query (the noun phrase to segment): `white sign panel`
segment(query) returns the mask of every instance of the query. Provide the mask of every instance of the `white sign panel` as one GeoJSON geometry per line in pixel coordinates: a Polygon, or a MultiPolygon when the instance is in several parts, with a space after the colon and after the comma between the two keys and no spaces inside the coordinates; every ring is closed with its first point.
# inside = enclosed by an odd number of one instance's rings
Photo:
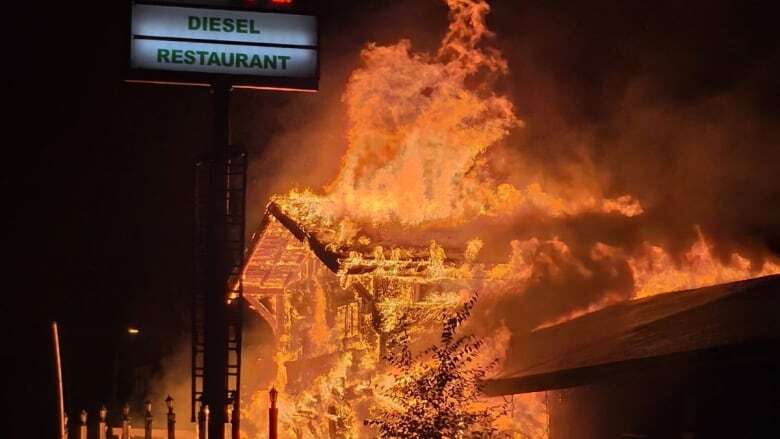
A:
{"type": "Polygon", "coordinates": [[[137,4],[133,6],[132,33],[140,36],[244,42],[250,43],[305,46],[317,46],[316,18],[312,16],[248,11],[235,11],[137,4]]]}
{"type": "Polygon", "coordinates": [[[295,80],[312,80],[315,87],[318,74],[317,25],[315,16],[236,10],[228,10],[143,4],[134,4],[132,11],[130,55],[130,67],[136,71],[152,72],[159,71],[214,75],[231,75],[245,77],[257,77],[262,84],[262,77],[277,78],[291,78],[295,80]]]}
{"type": "Polygon", "coordinates": [[[141,39],[135,39],[132,48],[132,68],[158,69],[219,74],[234,74],[291,77],[303,78],[313,76],[316,72],[316,51],[312,49],[288,48],[253,46],[240,46],[210,43],[198,43],[141,39]]]}

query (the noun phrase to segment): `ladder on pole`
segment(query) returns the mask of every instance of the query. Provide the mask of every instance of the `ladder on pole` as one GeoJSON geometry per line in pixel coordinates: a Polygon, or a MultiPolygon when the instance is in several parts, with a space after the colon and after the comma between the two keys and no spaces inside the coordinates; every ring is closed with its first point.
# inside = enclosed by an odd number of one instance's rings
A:
{"type": "Polygon", "coordinates": [[[218,163],[211,159],[198,161],[195,168],[195,240],[194,283],[192,309],[191,421],[195,422],[199,403],[203,397],[205,340],[204,321],[206,294],[203,264],[208,260],[208,210],[209,206],[208,191],[211,167],[216,166],[224,167],[224,193],[220,195],[224,201],[225,228],[224,247],[229,267],[229,278],[225,288],[226,296],[228,335],[225,350],[227,357],[227,366],[224,374],[227,386],[225,403],[233,406],[233,430],[237,432],[240,410],[240,391],[242,332],[243,323],[242,313],[243,289],[241,279],[241,272],[243,268],[245,248],[245,207],[247,155],[243,149],[231,147],[224,162],[218,163]]]}

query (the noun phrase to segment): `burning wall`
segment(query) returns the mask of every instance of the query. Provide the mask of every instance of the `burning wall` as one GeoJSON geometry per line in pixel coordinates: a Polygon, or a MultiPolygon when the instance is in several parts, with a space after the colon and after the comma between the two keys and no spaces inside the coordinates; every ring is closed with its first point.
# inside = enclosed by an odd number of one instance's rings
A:
{"type": "MultiPolygon", "coordinates": [[[[477,290],[482,296],[468,329],[494,341],[490,354],[512,362],[514,335],[567,319],[614,302],[674,290],[731,281],[780,271],[778,263],[764,248],[720,245],[695,223],[686,224],[689,236],[683,240],[678,230],[667,232],[653,201],[614,189],[609,176],[599,172],[586,148],[573,147],[571,164],[553,172],[530,167],[511,143],[513,133],[524,129],[508,96],[498,91],[509,69],[503,55],[485,44],[492,36],[485,25],[488,4],[474,0],[449,0],[450,22],[448,31],[436,53],[415,52],[407,39],[390,46],[368,45],[362,52],[363,65],[350,76],[343,98],[348,121],[347,148],[339,174],[320,193],[299,189],[273,199],[266,224],[246,267],[246,293],[256,310],[273,325],[279,343],[277,385],[291,382],[287,372],[311,367],[299,362],[313,358],[324,370],[309,377],[295,376],[295,397],[282,402],[292,409],[285,415],[288,425],[305,425],[309,435],[318,436],[335,421],[342,435],[358,434],[360,413],[370,404],[382,402],[372,389],[381,376],[376,370],[382,335],[401,312],[415,312],[423,323],[477,290]]],[[[533,437],[545,436],[539,400],[532,399],[523,404],[518,429],[533,437]]]]}
{"type": "MultiPolygon", "coordinates": [[[[386,251],[380,246],[367,246],[371,239],[362,234],[360,242],[350,246],[336,242],[338,231],[303,221],[294,215],[299,211],[271,202],[264,222],[253,243],[243,272],[244,296],[252,309],[268,322],[275,335],[276,374],[273,383],[282,390],[282,423],[288,434],[303,437],[355,437],[361,430],[358,417],[367,417],[369,408],[383,397],[377,393],[377,384],[388,377],[389,370],[380,363],[389,335],[393,330],[401,313],[409,315],[415,325],[414,333],[419,334],[455,304],[459,297],[448,294],[454,287],[465,288],[462,266],[457,259],[447,256],[443,247],[433,244],[415,247],[391,247],[386,251]]],[[[264,394],[258,393],[246,413],[258,414],[256,404],[265,404],[264,394]]]]}

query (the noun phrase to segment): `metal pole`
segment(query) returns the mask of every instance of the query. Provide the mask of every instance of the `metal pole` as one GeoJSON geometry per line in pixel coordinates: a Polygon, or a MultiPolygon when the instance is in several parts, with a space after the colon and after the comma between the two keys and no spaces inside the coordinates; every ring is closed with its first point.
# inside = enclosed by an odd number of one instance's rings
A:
{"type": "Polygon", "coordinates": [[[64,405],[63,386],[62,373],[58,327],[56,320],[55,322],[52,322],[52,332],[54,355],[56,374],[58,406],[58,422],[59,438],[66,439],[65,420],[64,405]]]}
{"type": "Polygon", "coordinates": [[[207,439],[210,437],[208,428],[209,424],[209,415],[210,411],[208,405],[202,405],[198,417],[198,435],[199,439],[207,439]]]}
{"type": "Polygon", "coordinates": [[[209,181],[209,202],[208,259],[205,266],[206,292],[204,316],[204,327],[205,343],[204,362],[203,403],[211,409],[211,418],[207,427],[210,439],[224,439],[225,407],[227,396],[227,308],[226,297],[229,265],[225,247],[226,237],[226,208],[225,204],[226,174],[226,163],[230,142],[229,110],[231,86],[225,82],[218,82],[213,84],[212,90],[214,102],[212,155],[214,160],[209,181]]]}
{"type": "Polygon", "coordinates": [[[278,391],[272,387],[269,393],[270,398],[269,419],[269,439],[278,439],[278,409],[276,404],[277,402],[278,391]]]}

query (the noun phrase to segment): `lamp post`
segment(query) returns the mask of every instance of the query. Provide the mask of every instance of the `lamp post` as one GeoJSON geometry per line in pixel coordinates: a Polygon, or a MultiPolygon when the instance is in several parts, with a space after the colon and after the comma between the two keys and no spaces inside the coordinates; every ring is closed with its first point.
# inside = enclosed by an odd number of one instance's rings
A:
{"type": "Polygon", "coordinates": [[[174,410],[174,400],[169,394],[165,401],[168,410],[167,417],[167,423],[168,439],[175,439],[175,424],[176,422],[174,410]]]}
{"type": "Polygon", "coordinates": [[[200,408],[198,427],[199,439],[207,439],[210,437],[209,430],[209,418],[210,410],[208,405],[204,404],[200,408]]]}
{"type": "Polygon", "coordinates": [[[126,403],[122,409],[123,420],[122,421],[122,434],[121,439],[132,439],[131,433],[130,414],[130,409],[129,404],[126,403]]]}
{"type": "Polygon", "coordinates": [[[80,439],[87,439],[87,412],[83,409],[80,414],[80,419],[81,423],[80,427],[80,431],[79,435],[80,439]]]}
{"type": "Polygon", "coordinates": [[[144,435],[144,439],[152,439],[152,425],[153,421],[152,410],[152,403],[148,399],[145,403],[145,414],[144,435]]]}
{"type": "Polygon", "coordinates": [[[107,425],[106,421],[107,413],[107,409],[105,405],[102,405],[99,411],[98,434],[98,439],[106,439],[107,425]]]}

